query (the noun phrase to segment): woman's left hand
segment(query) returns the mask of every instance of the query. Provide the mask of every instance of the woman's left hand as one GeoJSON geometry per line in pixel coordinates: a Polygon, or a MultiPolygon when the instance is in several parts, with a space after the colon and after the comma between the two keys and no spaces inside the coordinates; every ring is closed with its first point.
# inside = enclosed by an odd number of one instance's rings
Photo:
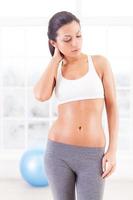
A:
{"type": "Polygon", "coordinates": [[[107,151],[104,155],[102,159],[102,165],[103,171],[102,178],[104,178],[109,176],[114,172],[116,165],[116,153],[115,153],[111,151],[107,151]]]}

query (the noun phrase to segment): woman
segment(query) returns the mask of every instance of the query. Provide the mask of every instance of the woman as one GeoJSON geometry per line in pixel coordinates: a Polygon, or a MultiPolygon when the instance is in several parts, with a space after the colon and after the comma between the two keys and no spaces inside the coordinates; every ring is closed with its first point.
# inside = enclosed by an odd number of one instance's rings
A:
{"type": "Polygon", "coordinates": [[[79,19],[71,13],[66,11],[62,11],[53,15],[49,21],[48,31],[49,47],[52,57],[45,71],[35,86],[34,91],[35,97],[40,101],[47,101],[51,96],[54,88],[58,103],[58,117],[53,124],[49,131],[47,145],[45,155],[45,168],[50,186],[53,194],[54,200],[75,200],[75,189],[77,190],[77,200],[101,200],[103,197],[105,178],[111,175],[115,168],[116,164],[117,135],[118,131],[118,116],[116,98],[116,94],[114,77],[108,59],[101,55],[94,55],[92,56],[81,52],[82,40],[81,28],[79,19]],[[106,153],[104,152],[106,143],[104,132],[102,126],[102,113],[105,102],[107,112],[109,132],[109,144],[106,153]]]}

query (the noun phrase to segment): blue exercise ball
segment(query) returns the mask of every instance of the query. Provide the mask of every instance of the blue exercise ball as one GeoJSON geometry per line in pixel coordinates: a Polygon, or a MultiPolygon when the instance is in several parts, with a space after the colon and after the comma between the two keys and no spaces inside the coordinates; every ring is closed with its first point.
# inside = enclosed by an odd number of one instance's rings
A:
{"type": "Polygon", "coordinates": [[[48,182],[45,170],[44,162],[44,158],[45,150],[42,148],[37,148],[39,147],[31,149],[25,151],[22,156],[20,160],[20,170],[21,174],[25,181],[26,181],[31,185],[37,187],[43,186],[47,186],[48,184],[48,182]]]}

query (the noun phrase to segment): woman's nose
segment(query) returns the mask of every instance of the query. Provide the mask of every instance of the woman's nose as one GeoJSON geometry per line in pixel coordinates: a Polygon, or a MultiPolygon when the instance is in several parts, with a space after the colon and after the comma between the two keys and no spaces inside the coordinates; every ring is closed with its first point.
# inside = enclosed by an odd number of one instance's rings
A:
{"type": "Polygon", "coordinates": [[[79,46],[77,45],[78,43],[77,39],[73,39],[71,45],[74,47],[79,46]]]}

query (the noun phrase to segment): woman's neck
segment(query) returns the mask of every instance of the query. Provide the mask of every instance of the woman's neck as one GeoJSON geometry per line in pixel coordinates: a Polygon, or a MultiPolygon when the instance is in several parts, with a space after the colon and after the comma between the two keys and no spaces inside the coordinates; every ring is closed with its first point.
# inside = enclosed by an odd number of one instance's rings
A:
{"type": "Polygon", "coordinates": [[[83,56],[82,52],[79,56],[73,57],[64,57],[63,60],[64,65],[66,65],[73,64],[81,60],[83,56]]]}

